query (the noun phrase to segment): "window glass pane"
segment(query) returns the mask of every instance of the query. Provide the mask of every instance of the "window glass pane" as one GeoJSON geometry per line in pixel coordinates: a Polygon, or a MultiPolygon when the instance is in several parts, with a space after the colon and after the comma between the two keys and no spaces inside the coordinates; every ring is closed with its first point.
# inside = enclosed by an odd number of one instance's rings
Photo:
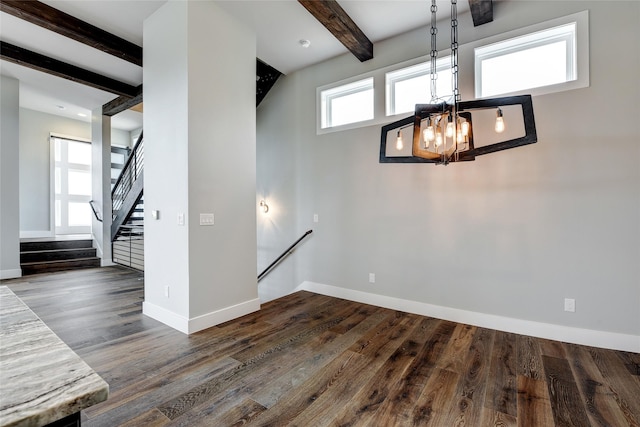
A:
{"type": "Polygon", "coordinates": [[[61,227],[61,214],[62,216],[61,207],[61,200],[55,200],[55,226],[57,227],[61,227]]]}
{"type": "Polygon", "coordinates": [[[331,116],[330,120],[331,126],[338,126],[351,123],[373,119],[374,115],[373,106],[373,89],[367,90],[331,99],[330,106],[331,116]]]}
{"type": "Polygon", "coordinates": [[[92,215],[90,207],[88,203],[80,203],[70,202],[68,205],[68,226],[91,226],[91,215],[92,215]]]}
{"type": "Polygon", "coordinates": [[[91,177],[90,172],[85,171],[69,170],[68,175],[68,194],[73,195],[91,195],[91,177]]]}
{"type": "Polygon", "coordinates": [[[117,169],[113,168],[111,170],[111,178],[113,179],[117,179],[119,176],[121,172],[121,169],[117,169]]]}
{"type": "Polygon", "coordinates": [[[498,95],[565,83],[576,80],[576,38],[577,24],[575,22],[565,25],[559,26],[490,44],[475,49],[476,74],[476,96],[483,97],[498,95]]]}
{"type": "Polygon", "coordinates": [[[112,151],[111,156],[111,163],[120,164],[124,164],[125,160],[125,155],[121,153],[113,153],[112,151]]]}
{"type": "Polygon", "coordinates": [[[68,141],[68,162],[71,163],[87,165],[91,165],[91,145],[87,143],[78,142],[74,141],[68,141]]]}
{"type": "Polygon", "coordinates": [[[565,82],[567,75],[567,45],[566,41],[558,42],[487,59],[482,61],[482,96],[489,96],[565,82]]]}
{"type": "Polygon", "coordinates": [[[320,95],[321,108],[321,128],[328,128],[373,119],[374,117],[374,105],[373,78],[368,78],[362,80],[335,87],[322,91],[320,95]]]}
{"type": "Polygon", "coordinates": [[[61,168],[56,166],[55,171],[55,194],[61,194],[61,186],[62,188],[61,181],[61,168]]]}

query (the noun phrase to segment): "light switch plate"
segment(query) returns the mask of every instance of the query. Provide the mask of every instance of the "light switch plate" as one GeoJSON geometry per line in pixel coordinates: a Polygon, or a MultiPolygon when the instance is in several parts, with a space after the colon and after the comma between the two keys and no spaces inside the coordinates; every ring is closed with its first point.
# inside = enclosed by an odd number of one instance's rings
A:
{"type": "Polygon", "coordinates": [[[214,214],[212,213],[201,213],[200,216],[200,225],[203,226],[210,226],[214,225],[214,214]]]}

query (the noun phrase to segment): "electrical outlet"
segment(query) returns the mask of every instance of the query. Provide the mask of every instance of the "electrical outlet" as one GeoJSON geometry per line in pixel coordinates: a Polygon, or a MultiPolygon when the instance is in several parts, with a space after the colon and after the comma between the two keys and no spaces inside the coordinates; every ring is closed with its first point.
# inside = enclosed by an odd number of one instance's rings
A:
{"type": "Polygon", "coordinates": [[[314,223],[318,223],[319,221],[319,216],[318,214],[314,214],[313,217],[313,221],[314,223]]]}
{"type": "Polygon", "coordinates": [[[565,298],[564,301],[564,311],[569,312],[575,312],[575,299],[569,298],[565,298]]]}
{"type": "Polygon", "coordinates": [[[169,298],[169,286],[165,286],[164,289],[164,294],[166,298],[169,298]]]}
{"type": "Polygon", "coordinates": [[[185,224],[185,214],[183,213],[178,213],[177,216],[177,224],[181,226],[184,226],[185,224]]]}
{"type": "Polygon", "coordinates": [[[375,274],[373,273],[369,273],[369,283],[375,283],[375,274]]]}

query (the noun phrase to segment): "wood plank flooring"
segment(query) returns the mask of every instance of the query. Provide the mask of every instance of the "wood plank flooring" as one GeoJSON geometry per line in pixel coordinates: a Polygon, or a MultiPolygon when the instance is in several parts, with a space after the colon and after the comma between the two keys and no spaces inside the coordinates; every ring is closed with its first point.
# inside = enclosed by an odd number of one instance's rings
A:
{"type": "Polygon", "coordinates": [[[38,316],[110,384],[110,399],[83,412],[83,426],[527,426],[640,426],[640,354],[598,349],[497,331],[390,310],[301,291],[263,305],[260,312],[187,336],[141,314],[143,282],[141,273],[118,267],[112,267],[24,277],[0,282],[10,287],[38,316]]]}

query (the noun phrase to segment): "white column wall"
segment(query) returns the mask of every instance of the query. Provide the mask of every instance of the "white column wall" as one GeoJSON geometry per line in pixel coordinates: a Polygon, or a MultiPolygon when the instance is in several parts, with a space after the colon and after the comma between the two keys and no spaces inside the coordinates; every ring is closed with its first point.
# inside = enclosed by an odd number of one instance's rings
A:
{"type": "Polygon", "coordinates": [[[111,174],[111,118],[102,114],[102,108],[98,107],[92,111],[91,127],[92,143],[92,167],[91,171],[92,183],[92,199],[104,221],[100,222],[92,215],[92,232],[94,239],[94,243],[98,250],[98,255],[101,259],[101,266],[113,265],[110,229],[111,225],[112,207],[110,186],[111,174]]]}
{"type": "Polygon", "coordinates": [[[256,280],[255,169],[255,37],[211,2],[168,2],[144,22],[145,147],[145,313],[184,332],[192,332],[258,309],[256,280]],[[214,226],[199,227],[199,213],[214,213],[214,226]],[[151,219],[152,210],[159,210],[159,220],[151,219]],[[184,215],[184,225],[179,225],[179,215],[184,215]]]}

